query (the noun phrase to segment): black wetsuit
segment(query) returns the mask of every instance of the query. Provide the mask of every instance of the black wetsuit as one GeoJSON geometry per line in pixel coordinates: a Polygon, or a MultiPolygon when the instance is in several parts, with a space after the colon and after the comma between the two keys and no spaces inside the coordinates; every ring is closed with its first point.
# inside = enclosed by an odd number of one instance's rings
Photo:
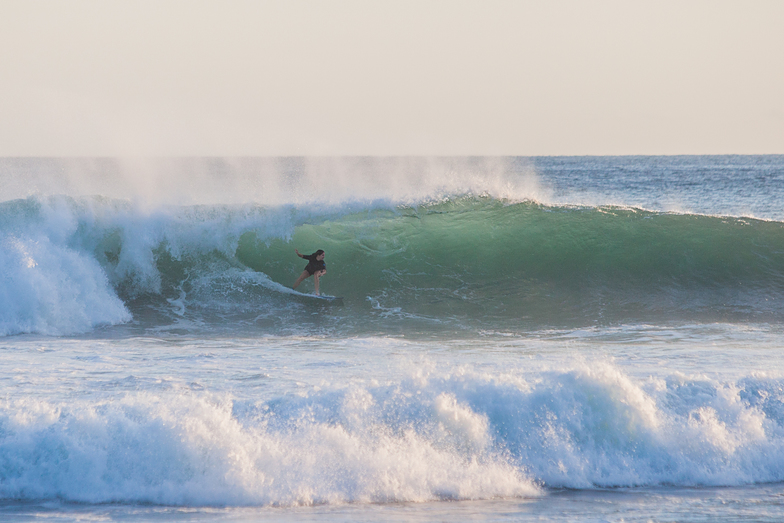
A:
{"type": "Polygon", "coordinates": [[[315,253],[310,255],[304,255],[301,257],[309,261],[308,265],[303,269],[311,275],[321,270],[326,270],[326,263],[322,260],[316,260],[317,256],[315,253]]]}

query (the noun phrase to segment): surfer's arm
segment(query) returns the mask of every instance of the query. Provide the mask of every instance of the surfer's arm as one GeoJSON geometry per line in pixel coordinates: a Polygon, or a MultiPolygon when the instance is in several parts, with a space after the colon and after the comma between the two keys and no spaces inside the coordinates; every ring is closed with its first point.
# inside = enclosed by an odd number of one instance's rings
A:
{"type": "Polygon", "coordinates": [[[303,255],[299,253],[299,252],[295,247],[295,253],[296,253],[298,257],[303,258],[305,257],[303,255]]]}

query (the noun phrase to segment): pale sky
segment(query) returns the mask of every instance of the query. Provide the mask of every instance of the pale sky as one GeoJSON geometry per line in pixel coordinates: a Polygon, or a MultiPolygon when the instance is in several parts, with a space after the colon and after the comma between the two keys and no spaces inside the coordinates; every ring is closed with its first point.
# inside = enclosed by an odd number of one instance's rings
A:
{"type": "Polygon", "coordinates": [[[784,154],[784,0],[462,1],[290,0],[286,1],[0,0],[0,156],[516,155],[715,154],[784,154]]]}

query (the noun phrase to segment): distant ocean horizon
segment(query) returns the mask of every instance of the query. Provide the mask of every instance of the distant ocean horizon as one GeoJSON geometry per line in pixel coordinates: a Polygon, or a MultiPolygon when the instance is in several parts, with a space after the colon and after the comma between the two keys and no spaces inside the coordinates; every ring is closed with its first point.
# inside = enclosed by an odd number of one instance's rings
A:
{"type": "MultiPolygon", "coordinates": [[[[784,474],[784,154],[758,156],[209,158],[0,158],[0,517],[7,521],[105,519],[261,520],[627,520],[780,520],[784,474]],[[342,305],[320,303],[290,289],[305,265],[293,251],[326,251],[322,293],[343,298],[342,305]]],[[[312,277],[296,290],[311,294],[312,277]]]]}

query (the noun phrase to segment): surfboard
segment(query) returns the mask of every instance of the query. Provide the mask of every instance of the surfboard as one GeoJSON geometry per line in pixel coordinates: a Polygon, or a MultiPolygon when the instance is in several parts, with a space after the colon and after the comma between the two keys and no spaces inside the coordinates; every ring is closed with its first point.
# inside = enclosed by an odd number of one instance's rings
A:
{"type": "Polygon", "coordinates": [[[334,296],[309,294],[303,293],[266,278],[265,286],[280,293],[289,295],[297,299],[304,299],[300,301],[323,303],[328,304],[343,305],[343,297],[338,297],[334,296]]]}
{"type": "Polygon", "coordinates": [[[343,305],[343,296],[316,296],[315,294],[311,294],[297,293],[297,298],[304,298],[302,301],[306,302],[317,303],[325,305],[343,305]]]}
{"type": "Polygon", "coordinates": [[[299,296],[328,304],[343,305],[343,297],[339,297],[324,295],[319,295],[299,293],[299,296]]]}

